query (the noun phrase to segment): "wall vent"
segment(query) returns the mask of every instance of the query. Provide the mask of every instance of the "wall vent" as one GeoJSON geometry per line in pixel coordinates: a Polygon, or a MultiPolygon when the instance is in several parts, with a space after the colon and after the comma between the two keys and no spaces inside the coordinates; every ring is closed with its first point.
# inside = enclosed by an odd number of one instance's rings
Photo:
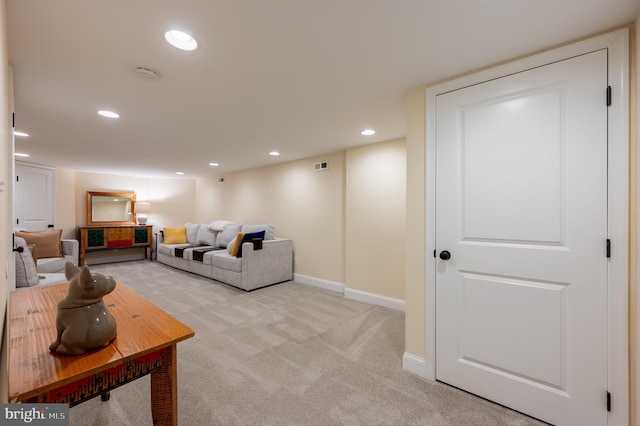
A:
{"type": "Polygon", "coordinates": [[[323,171],[328,169],[328,164],[329,163],[325,162],[314,163],[314,171],[323,171]]]}

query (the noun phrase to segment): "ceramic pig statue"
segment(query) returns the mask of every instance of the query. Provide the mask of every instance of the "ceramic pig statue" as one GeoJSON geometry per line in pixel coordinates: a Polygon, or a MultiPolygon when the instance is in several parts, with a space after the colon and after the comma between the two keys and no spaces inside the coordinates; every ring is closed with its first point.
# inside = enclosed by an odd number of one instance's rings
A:
{"type": "Polygon", "coordinates": [[[102,301],[102,297],[114,290],[116,283],[112,277],[90,272],[89,268],[85,266],[81,269],[67,261],[65,268],[65,275],[69,283],[67,296],[58,303],[56,322],[57,338],[49,347],[50,351],[67,355],[78,355],[94,349],[105,347],[116,337],[116,321],[102,301]]]}

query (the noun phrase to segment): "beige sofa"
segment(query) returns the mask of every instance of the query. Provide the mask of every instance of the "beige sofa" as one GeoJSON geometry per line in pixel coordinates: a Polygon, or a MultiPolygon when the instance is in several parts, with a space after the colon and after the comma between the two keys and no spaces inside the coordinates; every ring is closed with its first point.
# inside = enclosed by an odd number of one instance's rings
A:
{"type": "Polygon", "coordinates": [[[247,291],[290,280],[293,276],[293,247],[292,240],[274,237],[274,231],[272,225],[262,224],[258,225],[229,223],[225,221],[217,221],[210,224],[198,224],[188,223],[184,226],[186,238],[184,242],[172,243],[165,239],[164,233],[160,232],[157,250],[157,260],[161,263],[225,283],[247,291]],[[239,234],[247,241],[238,244],[240,255],[231,253],[239,234]],[[264,239],[260,239],[260,234],[264,231],[264,239]]]}

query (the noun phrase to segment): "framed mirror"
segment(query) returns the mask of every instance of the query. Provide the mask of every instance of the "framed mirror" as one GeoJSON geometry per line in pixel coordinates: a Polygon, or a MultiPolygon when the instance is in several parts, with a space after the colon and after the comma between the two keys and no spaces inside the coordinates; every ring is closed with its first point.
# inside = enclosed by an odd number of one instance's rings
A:
{"type": "Polygon", "coordinates": [[[86,199],[87,211],[87,226],[112,225],[136,225],[136,215],[135,210],[136,194],[123,192],[103,192],[87,191],[86,199]]]}

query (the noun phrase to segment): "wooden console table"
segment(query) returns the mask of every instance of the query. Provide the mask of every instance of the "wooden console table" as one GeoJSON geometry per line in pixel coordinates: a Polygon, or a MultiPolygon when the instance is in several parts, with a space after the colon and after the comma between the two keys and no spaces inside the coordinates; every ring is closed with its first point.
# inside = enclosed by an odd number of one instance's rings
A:
{"type": "Polygon", "coordinates": [[[127,248],[145,248],[145,259],[147,256],[147,247],[149,250],[149,259],[153,260],[152,225],[110,225],[108,226],[91,226],[79,227],[79,238],[80,243],[79,254],[79,266],[84,265],[85,257],[85,253],[107,250],[111,250],[127,248]]]}
{"type": "Polygon", "coordinates": [[[9,364],[8,397],[10,403],[20,402],[37,403],[66,403],[73,406],[100,395],[105,396],[112,389],[151,373],[151,400],[153,425],[177,425],[177,371],[176,344],[193,336],[194,331],[122,284],[117,282],[115,290],[103,299],[117,322],[117,336],[108,347],[77,356],[69,356],[50,353],[48,347],[56,338],[55,322],[58,302],[66,296],[68,283],[20,290],[10,293],[9,364]]]}

